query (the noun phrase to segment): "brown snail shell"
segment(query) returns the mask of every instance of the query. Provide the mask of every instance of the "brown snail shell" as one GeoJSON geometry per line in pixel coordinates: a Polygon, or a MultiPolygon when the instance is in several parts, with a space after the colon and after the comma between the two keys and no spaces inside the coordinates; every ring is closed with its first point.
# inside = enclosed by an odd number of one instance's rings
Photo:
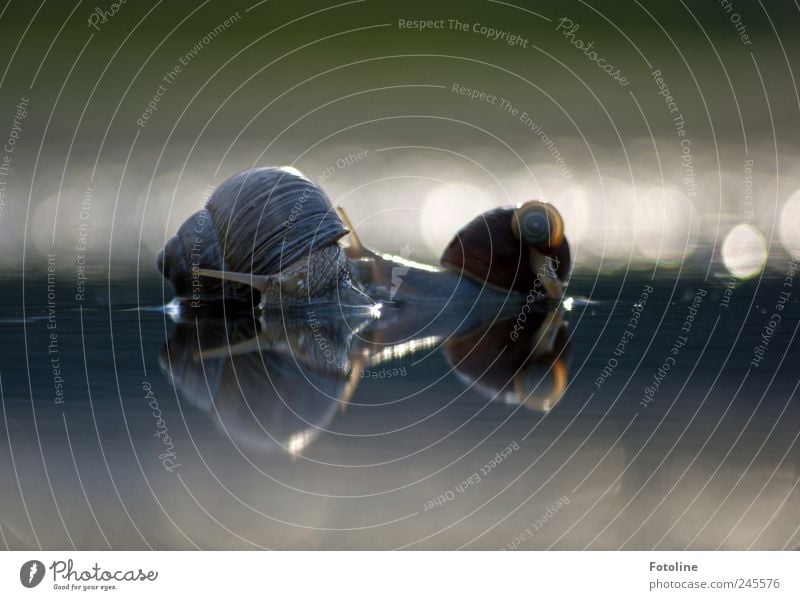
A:
{"type": "Polygon", "coordinates": [[[569,247],[565,237],[563,220],[559,212],[552,205],[539,201],[529,201],[517,207],[503,207],[491,210],[475,218],[459,231],[443,252],[440,261],[443,267],[479,282],[505,290],[513,290],[526,294],[535,289],[543,285],[549,295],[557,298],[561,296],[561,289],[568,279],[571,268],[569,247]]]}
{"type": "MultiPolygon", "coordinates": [[[[263,279],[275,276],[326,249],[337,246],[337,242],[348,230],[321,188],[294,169],[282,167],[253,168],[236,174],[216,188],[204,208],[191,216],[167,243],[159,255],[157,263],[159,270],[172,284],[178,297],[205,302],[229,299],[251,302],[267,289],[263,279]],[[232,277],[220,277],[216,272],[224,272],[232,277]],[[258,278],[256,285],[246,278],[258,278]]],[[[286,294],[300,296],[311,293],[320,294],[326,292],[323,285],[316,285],[319,289],[309,290],[303,286],[309,278],[316,283],[335,284],[343,273],[329,273],[329,269],[342,269],[344,264],[335,251],[329,251],[325,261],[317,261],[325,273],[301,273],[297,267],[293,279],[279,282],[286,294]]]]}

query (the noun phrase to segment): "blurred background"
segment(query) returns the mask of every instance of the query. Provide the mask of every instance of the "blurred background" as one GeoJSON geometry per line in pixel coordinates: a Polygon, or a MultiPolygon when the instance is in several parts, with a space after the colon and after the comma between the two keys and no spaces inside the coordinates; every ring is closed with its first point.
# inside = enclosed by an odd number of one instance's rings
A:
{"type": "MultiPolygon", "coordinates": [[[[728,0],[696,2],[470,1],[222,1],[0,0],[0,543],[9,548],[186,548],[793,549],[800,546],[800,474],[796,268],[800,252],[800,99],[797,83],[800,10],[796,2],[728,0]],[[291,164],[322,185],[334,203],[345,207],[366,245],[432,264],[459,227],[491,207],[542,197],[554,203],[565,217],[575,268],[561,316],[564,347],[525,373],[515,366],[488,383],[478,377],[509,345],[501,327],[497,346],[486,347],[480,327],[447,351],[448,337],[429,324],[392,349],[370,344],[336,373],[302,360],[292,350],[315,339],[307,324],[267,318],[242,324],[183,321],[165,306],[173,294],[155,269],[157,251],[218,184],[243,168],[291,164]],[[202,362],[196,348],[219,350],[229,333],[258,332],[270,347],[202,362]],[[354,378],[365,355],[381,361],[354,378]],[[480,484],[464,483],[491,463],[480,484]],[[542,401],[550,377],[559,393],[542,401]],[[475,359],[465,370],[456,349],[475,359]]],[[[425,319],[423,309],[388,313],[352,332],[338,315],[325,324],[344,355],[395,318],[425,319]]],[[[441,318],[461,319],[460,308],[445,307],[441,318]]]]}
{"type": "Polygon", "coordinates": [[[487,208],[537,197],[553,201],[565,215],[579,273],[610,273],[627,267],[646,270],[695,269],[700,273],[751,275],[765,267],[781,269],[800,229],[800,99],[792,69],[799,43],[793,34],[798,8],[787,2],[692,3],[616,2],[595,6],[581,2],[379,2],[230,2],[141,2],[120,4],[114,14],[110,3],[6,2],[0,22],[3,63],[0,138],[20,128],[5,175],[0,228],[0,268],[13,272],[44,267],[49,252],[54,252],[59,277],[72,277],[80,237],[88,271],[112,276],[155,275],[154,255],[187,215],[199,208],[211,189],[233,173],[254,165],[293,165],[322,184],[334,202],[345,206],[366,242],[381,250],[432,263],[458,227],[487,208]],[[435,20],[441,28],[418,30],[402,21],[435,20]],[[19,120],[17,105],[24,100],[26,116],[19,120]],[[613,66],[614,78],[596,63],[613,66]]]}

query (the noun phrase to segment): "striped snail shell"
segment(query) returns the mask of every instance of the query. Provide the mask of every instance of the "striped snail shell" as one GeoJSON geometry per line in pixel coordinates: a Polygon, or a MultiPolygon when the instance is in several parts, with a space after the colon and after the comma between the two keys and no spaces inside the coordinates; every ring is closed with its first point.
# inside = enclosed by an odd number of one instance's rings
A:
{"type": "Polygon", "coordinates": [[[179,297],[199,303],[225,299],[258,302],[259,296],[276,291],[288,297],[317,296],[326,292],[346,275],[346,259],[336,243],[348,230],[322,189],[291,167],[266,167],[246,170],[232,176],[216,188],[203,209],[190,216],[167,243],[158,256],[157,265],[163,276],[170,281],[179,297]]]}

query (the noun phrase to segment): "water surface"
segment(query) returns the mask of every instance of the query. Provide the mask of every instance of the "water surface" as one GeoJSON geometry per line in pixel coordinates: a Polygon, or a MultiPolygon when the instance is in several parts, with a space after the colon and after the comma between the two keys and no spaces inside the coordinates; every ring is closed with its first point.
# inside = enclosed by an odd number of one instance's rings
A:
{"type": "Polygon", "coordinates": [[[783,278],[765,276],[760,281],[739,284],[726,296],[726,279],[620,276],[573,280],[568,292],[575,298],[553,351],[534,358],[484,327],[437,338],[436,323],[409,333],[384,325],[395,313],[347,319],[322,313],[314,325],[278,315],[262,321],[176,320],[160,308],[170,295],[157,280],[91,282],[83,303],[72,302],[74,283],[61,281],[54,292],[55,312],[49,312],[46,279],[33,277],[9,279],[0,287],[2,406],[0,453],[0,524],[4,546],[14,549],[112,548],[433,549],[685,549],[792,549],[799,545],[800,474],[798,385],[797,301],[790,298],[771,337],[763,337],[783,288],[783,278]],[[563,394],[552,393],[562,366],[567,368],[563,394]],[[751,365],[760,342],[763,359],[751,365]],[[246,343],[231,354],[229,344],[246,343]]]}

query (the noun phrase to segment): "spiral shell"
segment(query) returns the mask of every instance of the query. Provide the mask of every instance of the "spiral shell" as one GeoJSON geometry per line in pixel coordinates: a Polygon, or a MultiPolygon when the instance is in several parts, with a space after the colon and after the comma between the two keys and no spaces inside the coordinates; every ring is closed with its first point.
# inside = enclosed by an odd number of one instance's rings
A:
{"type": "Polygon", "coordinates": [[[335,244],[348,230],[321,188],[291,167],[267,167],[245,170],[230,177],[213,192],[204,209],[192,215],[162,249],[157,261],[159,270],[172,284],[178,297],[196,300],[212,301],[224,298],[250,300],[255,293],[249,286],[200,275],[199,270],[211,270],[265,276],[276,275],[302,259],[307,259],[314,253],[335,244]]]}
{"type": "Polygon", "coordinates": [[[515,207],[500,207],[481,214],[459,230],[442,254],[440,264],[449,270],[476,281],[503,290],[513,290],[524,294],[541,289],[553,298],[559,298],[563,285],[567,282],[571,269],[571,257],[568,243],[563,234],[563,218],[553,206],[540,201],[530,201],[515,207]]]}
{"type": "Polygon", "coordinates": [[[199,268],[225,269],[227,268],[210,213],[205,208],[191,215],[180,227],[174,236],[169,239],[158,255],[157,266],[162,275],[171,283],[177,296],[183,298],[200,297],[195,299],[211,300],[234,296],[233,286],[229,283],[207,278],[200,279],[196,273],[199,268]]]}

